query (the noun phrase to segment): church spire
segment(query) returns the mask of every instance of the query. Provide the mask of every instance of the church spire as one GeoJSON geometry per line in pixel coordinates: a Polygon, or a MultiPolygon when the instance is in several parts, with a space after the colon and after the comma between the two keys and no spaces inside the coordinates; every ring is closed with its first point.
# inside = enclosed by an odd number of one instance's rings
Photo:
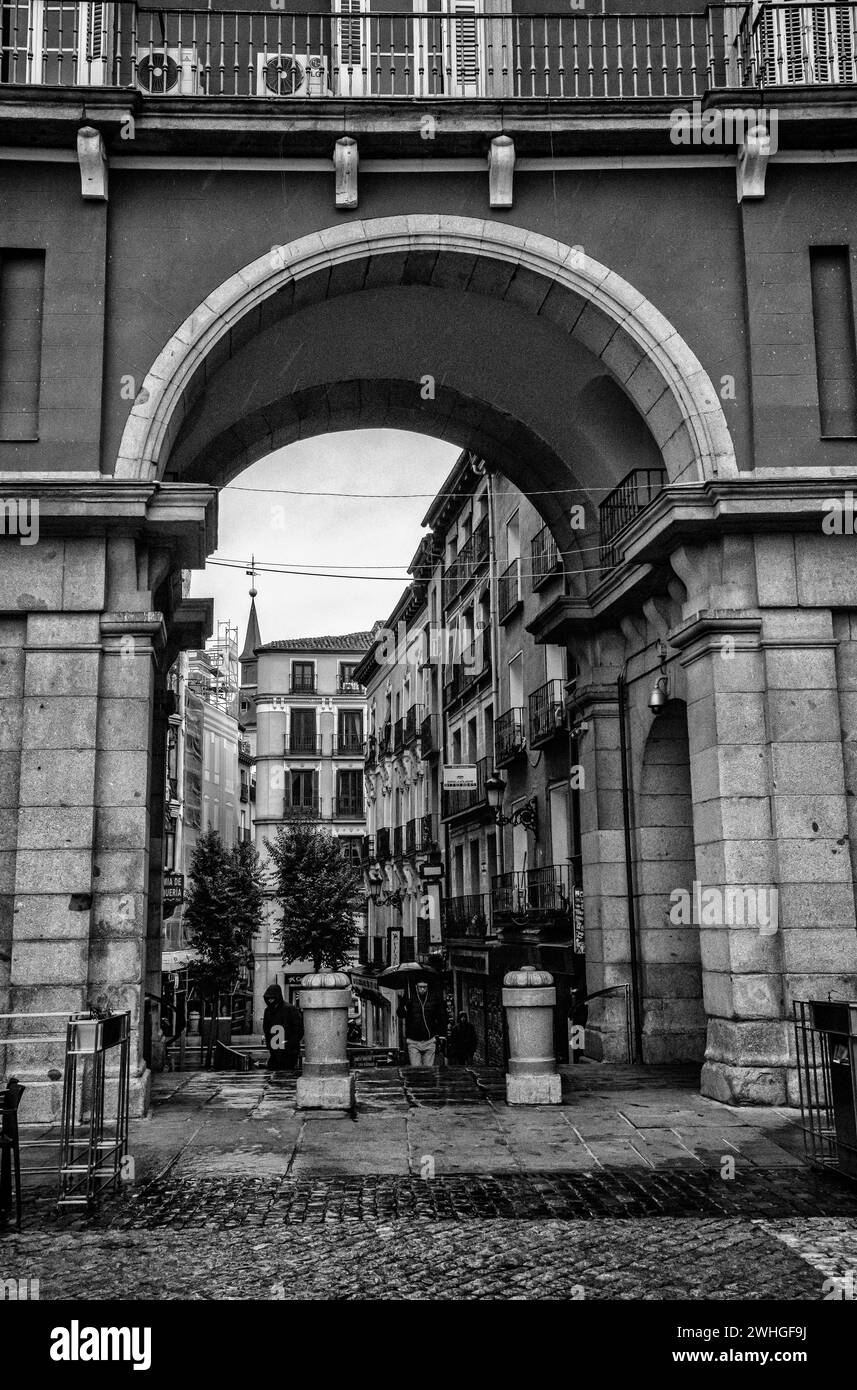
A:
{"type": "Polygon", "coordinates": [[[239,659],[242,663],[255,660],[254,652],[261,644],[261,636],[255,602],[255,598],[258,592],[255,586],[255,578],[256,572],[255,557],[251,556],[250,568],[245,572],[251,577],[251,587],[249,591],[251,603],[244,645],[241,655],[239,659]]]}

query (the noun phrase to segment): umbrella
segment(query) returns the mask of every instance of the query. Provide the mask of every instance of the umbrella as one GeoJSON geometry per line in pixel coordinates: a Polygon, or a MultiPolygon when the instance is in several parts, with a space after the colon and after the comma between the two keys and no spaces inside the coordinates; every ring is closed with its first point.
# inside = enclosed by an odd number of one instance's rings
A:
{"type": "Polygon", "coordinates": [[[398,990],[405,989],[422,981],[430,983],[442,981],[442,976],[438,971],[415,962],[407,962],[395,967],[388,967],[377,976],[377,983],[389,989],[398,990]]]}

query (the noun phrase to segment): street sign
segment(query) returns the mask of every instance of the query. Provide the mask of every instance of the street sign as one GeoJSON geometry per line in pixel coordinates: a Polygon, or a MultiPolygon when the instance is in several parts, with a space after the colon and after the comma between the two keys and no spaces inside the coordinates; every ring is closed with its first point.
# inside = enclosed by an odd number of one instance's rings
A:
{"type": "Polygon", "coordinates": [[[478,789],[477,769],[475,764],[460,765],[443,765],[443,790],[448,791],[474,791],[478,789]]]}
{"type": "Polygon", "coordinates": [[[168,872],[163,875],[163,899],[164,905],[170,904],[177,905],[183,901],[184,891],[184,875],[180,873],[168,872]]]}

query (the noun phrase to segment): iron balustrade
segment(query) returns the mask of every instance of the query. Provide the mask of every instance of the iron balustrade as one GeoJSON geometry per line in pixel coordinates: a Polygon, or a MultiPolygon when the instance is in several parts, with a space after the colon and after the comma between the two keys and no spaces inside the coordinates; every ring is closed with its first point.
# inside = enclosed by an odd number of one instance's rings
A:
{"type": "Polygon", "coordinates": [[[418,705],[412,705],[406,712],[404,719],[404,740],[406,744],[412,743],[419,737],[422,718],[422,706],[418,705]]]}
{"type": "Polygon", "coordinates": [[[529,696],[528,704],[529,720],[529,743],[534,747],[548,740],[565,727],[565,710],[562,683],[560,679],[553,679],[546,682],[529,696]]]}
{"type": "Polygon", "coordinates": [[[337,15],[291,11],[140,10],[134,5],[90,6],[59,0],[43,8],[15,0],[5,5],[0,80],[6,83],[135,87],[152,96],[322,100],[326,97],[376,99],[415,98],[612,99],[700,97],[708,88],[727,85],[726,12],[740,14],[740,7],[711,7],[708,11],[665,14],[501,14],[391,13],[337,15]]]}
{"type": "Polygon", "coordinates": [[[495,721],[495,761],[498,767],[508,763],[522,752],[526,745],[524,718],[524,708],[513,707],[503,712],[495,721]]]}
{"type": "Polygon", "coordinates": [[[321,754],[321,738],[316,734],[307,735],[291,732],[284,736],[284,753],[307,755],[313,755],[317,756],[321,754]]]}
{"type": "Polygon", "coordinates": [[[375,837],[377,849],[377,860],[380,862],[386,862],[390,857],[390,830],[386,827],[376,828],[376,833],[375,837]]]}
{"type": "Polygon", "coordinates": [[[362,696],[365,692],[363,686],[356,680],[339,677],[337,680],[337,692],[345,694],[353,694],[362,696]]]}
{"type": "Polygon", "coordinates": [[[516,608],[521,598],[520,583],[520,565],[518,559],[513,559],[498,580],[498,617],[500,622],[505,621],[516,608]]]}
{"type": "Polygon", "coordinates": [[[363,754],[364,742],[361,735],[338,735],[335,744],[336,753],[341,756],[359,757],[363,754]]]}
{"type": "Polygon", "coordinates": [[[284,801],[283,817],[285,820],[316,819],[320,818],[322,813],[322,805],[320,796],[310,796],[302,798],[298,801],[294,801],[287,795],[284,801]]]}
{"type": "Polygon", "coordinates": [[[404,719],[400,718],[395,721],[393,728],[393,734],[392,747],[394,752],[400,752],[404,746],[404,719]]]}
{"type": "Polygon", "coordinates": [[[489,533],[488,518],[486,517],[479,522],[471,535],[448,566],[443,570],[443,607],[449,607],[456,597],[478,572],[489,556],[489,533]]]}
{"type": "Polygon", "coordinates": [[[447,818],[458,815],[464,812],[480,809],[487,805],[487,798],[485,790],[485,782],[488,775],[488,757],[483,757],[475,762],[477,783],[476,788],[470,790],[450,791],[443,791],[443,817],[447,818]]]}
{"type": "Polygon", "coordinates": [[[429,714],[423,718],[420,728],[420,738],[421,752],[424,757],[430,754],[439,752],[439,742],[437,734],[437,715],[429,714]]]}
{"type": "Polygon", "coordinates": [[[487,894],[472,894],[442,899],[443,925],[446,936],[452,937],[483,937],[488,934],[489,924],[487,905],[487,894]]]}
{"type": "Polygon", "coordinates": [[[413,818],[406,823],[405,830],[405,854],[412,857],[417,855],[430,853],[436,846],[437,840],[434,815],[429,813],[419,817],[413,818]]]}
{"type": "Polygon", "coordinates": [[[336,796],[333,801],[333,818],[338,819],[363,819],[365,815],[365,806],[362,796],[336,796]]]}
{"type": "Polygon", "coordinates": [[[293,694],[316,694],[316,682],[314,678],[298,678],[290,680],[289,691],[293,694]]]}
{"type": "Polygon", "coordinates": [[[736,84],[755,88],[796,85],[843,85],[857,83],[857,4],[802,5],[765,3],[756,8],[749,6],[744,11],[735,45],[736,84]]]}
{"type": "Polygon", "coordinates": [[[572,917],[574,878],[569,866],[546,865],[530,870],[516,871],[494,876],[492,880],[492,908],[495,918],[507,917],[534,920],[554,919],[558,917],[572,917]]]}
{"type": "Polygon", "coordinates": [[[602,568],[611,568],[620,562],[623,551],[618,539],[621,533],[663,489],[667,476],[665,470],[653,469],[634,469],[627,474],[613,491],[606,496],[599,506],[600,546],[600,563],[602,568]]]}
{"type": "Polygon", "coordinates": [[[545,525],[536,533],[531,542],[532,588],[537,591],[558,567],[559,563],[559,554],[555,539],[549,527],[545,525]]]}
{"type": "Polygon", "coordinates": [[[403,857],[404,837],[404,826],[398,825],[392,829],[392,851],[394,859],[400,859],[403,857]]]}

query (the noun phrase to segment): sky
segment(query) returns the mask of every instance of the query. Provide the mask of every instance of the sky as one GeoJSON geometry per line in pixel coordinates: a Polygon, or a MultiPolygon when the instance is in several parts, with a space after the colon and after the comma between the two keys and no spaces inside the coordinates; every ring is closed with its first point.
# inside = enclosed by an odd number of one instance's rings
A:
{"type": "Polygon", "coordinates": [[[424,533],[420,522],[460,451],[443,441],[402,431],[366,430],[332,434],[294,443],[251,466],[219,494],[218,546],[204,572],[193,571],[191,594],[215,599],[215,625],[225,619],[238,628],[239,646],[244,645],[251,579],[244,573],[253,554],[257,562],[338,569],[344,573],[386,576],[381,579],[312,578],[305,575],[256,574],[257,609],[263,643],[282,638],[366,630],[387,617],[408,580],[407,567],[424,533]],[[289,495],[282,488],[302,493],[339,493],[343,496],[289,495]],[[220,560],[238,561],[236,568],[211,563],[220,560]],[[358,493],[383,493],[381,498],[359,497],[358,493]]]}

